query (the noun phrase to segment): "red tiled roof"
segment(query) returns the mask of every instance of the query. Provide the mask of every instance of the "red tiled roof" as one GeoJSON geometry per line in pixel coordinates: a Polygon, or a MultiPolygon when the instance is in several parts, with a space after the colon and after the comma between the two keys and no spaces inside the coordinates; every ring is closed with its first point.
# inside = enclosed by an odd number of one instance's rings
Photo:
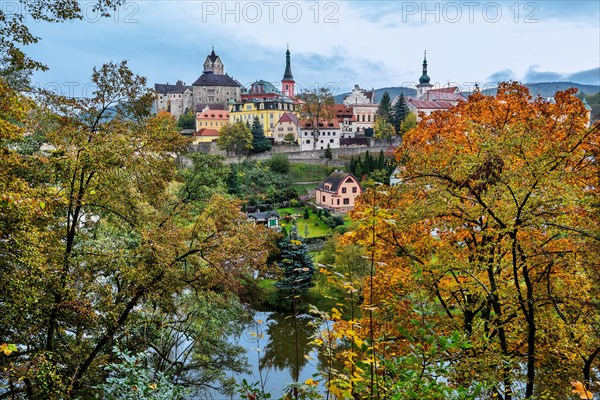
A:
{"type": "Polygon", "coordinates": [[[454,86],[450,87],[442,88],[430,89],[429,88],[428,92],[448,93],[455,93],[458,91],[458,87],[454,86]]]}
{"type": "Polygon", "coordinates": [[[465,101],[468,99],[460,93],[440,92],[436,92],[430,93],[433,91],[428,91],[425,96],[428,101],[465,101]]]}
{"type": "MultiPolygon", "coordinates": [[[[327,120],[323,120],[319,121],[319,128],[326,129],[338,129],[340,128],[338,119],[333,118],[335,119],[327,120]]],[[[305,120],[300,121],[300,123],[301,129],[307,129],[311,128],[315,125],[315,121],[305,120]]]]}
{"type": "Polygon", "coordinates": [[[194,134],[194,136],[211,137],[218,137],[219,135],[219,131],[214,129],[207,128],[203,128],[194,134]]]}
{"type": "Polygon", "coordinates": [[[284,113],[280,118],[278,122],[279,123],[287,122],[291,122],[297,125],[298,125],[299,121],[298,117],[295,114],[291,113],[284,113]]]}
{"type": "Polygon", "coordinates": [[[413,106],[419,110],[426,109],[433,109],[437,110],[442,109],[451,109],[454,105],[447,101],[425,101],[410,99],[409,101],[413,106]]]}
{"type": "Polygon", "coordinates": [[[209,118],[210,119],[217,119],[228,120],[229,118],[229,113],[226,111],[217,112],[217,113],[208,111],[210,112],[205,112],[201,114],[198,118],[199,119],[209,118]]]}

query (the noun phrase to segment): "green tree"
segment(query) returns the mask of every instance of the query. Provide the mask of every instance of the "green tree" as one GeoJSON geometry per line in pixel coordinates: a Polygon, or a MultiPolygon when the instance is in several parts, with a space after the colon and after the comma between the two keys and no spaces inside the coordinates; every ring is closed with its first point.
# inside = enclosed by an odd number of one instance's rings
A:
{"type": "Polygon", "coordinates": [[[290,171],[290,163],[288,155],[284,153],[277,153],[272,155],[268,162],[270,169],[274,172],[281,174],[288,174],[290,171]]]}
{"type": "Polygon", "coordinates": [[[395,131],[393,125],[388,122],[384,119],[380,117],[378,117],[375,122],[374,128],[374,138],[386,140],[391,144],[392,143],[392,139],[395,135],[395,131]]]}
{"type": "Polygon", "coordinates": [[[230,154],[238,155],[252,148],[252,143],[253,137],[249,127],[243,121],[237,121],[232,125],[228,124],[223,126],[219,131],[219,137],[217,140],[217,144],[219,148],[226,151],[228,155],[230,154]]]}
{"type": "Polygon", "coordinates": [[[290,145],[295,143],[296,142],[296,138],[294,134],[292,133],[287,133],[284,138],[284,141],[288,144],[290,145]]]}
{"type": "Polygon", "coordinates": [[[225,159],[223,156],[200,153],[196,152],[189,155],[192,162],[191,168],[183,170],[182,174],[184,179],[184,183],[181,188],[181,198],[185,201],[193,201],[201,204],[205,204],[213,194],[222,194],[227,193],[226,181],[231,169],[223,163],[225,159]]]}
{"type": "Polygon", "coordinates": [[[257,116],[255,116],[251,125],[252,143],[251,142],[253,152],[258,153],[267,151],[271,149],[271,144],[269,140],[265,137],[264,133],[264,129],[262,124],[257,116]]]}
{"type": "Polygon", "coordinates": [[[195,129],[196,127],[196,122],[194,114],[192,112],[188,112],[190,113],[181,114],[178,119],[177,124],[178,128],[182,130],[186,130],[195,129]]]}
{"type": "Polygon", "coordinates": [[[329,144],[327,144],[327,148],[325,149],[324,154],[325,158],[330,161],[332,160],[333,156],[332,150],[329,144]]]}
{"type": "Polygon", "coordinates": [[[282,277],[274,285],[285,293],[289,293],[292,296],[304,295],[312,285],[312,279],[315,271],[312,258],[308,252],[308,247],[301,240],[296,229],[295,225],[290,232],[289,237],[279,243],[280,254],[278,264],[282,271],[282,277]]]}
{"type": "Polygon", "coordinates": [[[383,95],[376,112],[376,117],[382,120],[386,123],[390,123],[392,120],[392,109],[390,97],[389,93],[386,91],[383,95]]]}
{"type": "Polygon", "coordinates": [[[403,122],[400,123],[400,133],[401,137],[403,135],[410,130],[417,126],[417,118],[415,114],[411,112],[410,112],[406,117],[403,122]]]}
{"type": "Polygon", "coordinates": [[[403,132],[401,128],[402,124],[410,113],[407,100],[402,92],[398,97],[392,108],[391,114],[392,116],[392,123],[397,134],[401,135],[403,132]]]}

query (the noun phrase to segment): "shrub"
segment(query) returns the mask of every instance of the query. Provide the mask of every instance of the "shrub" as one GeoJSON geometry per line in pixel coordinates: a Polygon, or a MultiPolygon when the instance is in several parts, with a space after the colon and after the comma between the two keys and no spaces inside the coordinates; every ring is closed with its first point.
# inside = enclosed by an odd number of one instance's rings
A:
{"type": "Polygon", "coordinates": [[[308,208],[305,208],[303,217],[307,220],[310,219],[310,216],[308,208]]]}

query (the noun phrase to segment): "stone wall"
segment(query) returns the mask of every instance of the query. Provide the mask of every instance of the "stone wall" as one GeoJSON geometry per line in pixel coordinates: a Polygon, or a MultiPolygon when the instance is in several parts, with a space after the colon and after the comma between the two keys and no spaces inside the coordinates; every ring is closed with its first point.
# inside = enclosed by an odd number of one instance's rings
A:
{"type": "MultiPolygon", "coordinates": [[[[236,163],[241,162],[247,159],[256,160],[266,160],[271,158],[274,153],[285,153],[291,162],[299,162],[313,164],[319,164],[335,166],[343,166],[347,160],[354,156],[362,154],[367,150],[371,153],[376,155],[381,150],[385,151],[388,146],[387,141],[371,141],[371,146],[367,147],[363,146],[349,146],[340,148],[332,149],[332,160],[330,161],[324,157],[324,150],[299,151],[299,145],[277,145],[273,146],[272,150],[264,153],[246,155],[237,157],[227,157],[225,163],[236,163]]],[[[226,152],[218,149],[215,141],[210,143],[199,143],[194,145],[190,145],[190,152],[201,152],[226,156],[226,152]]]]}

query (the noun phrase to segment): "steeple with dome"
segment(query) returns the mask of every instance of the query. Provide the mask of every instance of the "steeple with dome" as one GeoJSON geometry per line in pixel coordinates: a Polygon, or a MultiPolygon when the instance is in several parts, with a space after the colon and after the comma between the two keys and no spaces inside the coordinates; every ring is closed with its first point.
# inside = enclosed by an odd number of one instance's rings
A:
{"type": "Polygon", "coordinates": [[[430,78],[427,73],[427,68],[426,51],[425,51],[423,63],[423,68],[422,75],[419,79],[419,83],[420,84],[416,85],[417,91],[417,96],[422,98],[429,89],[434,86],[430,83],[430,78]]]}

